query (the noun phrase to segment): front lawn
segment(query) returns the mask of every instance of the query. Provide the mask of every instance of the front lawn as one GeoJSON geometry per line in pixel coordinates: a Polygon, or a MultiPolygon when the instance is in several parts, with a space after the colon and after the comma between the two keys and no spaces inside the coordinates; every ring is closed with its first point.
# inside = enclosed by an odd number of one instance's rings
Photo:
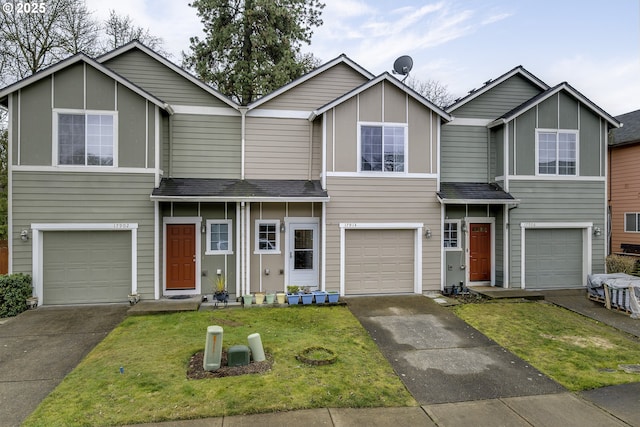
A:
{"type": "Polygon", "coordinates": [[[620,365],[640,364],[640,340],[601,323],[548,303],[507,303],[466,304],[455,307],[454,310],[457,315],[484,334],[529,363],[570,390],[575,391],[640,381],[640,373],[627,373],[620,369],[620,365]]]}
{"type": "Polygon", "coordinates": [[[205,417],[327,407],[368,407],[417,405],[366,332],[346,307],[310,307],[296,308],[224,309],[215,311],[129,317],[86,357],[41,404],[25,422],[26,426],[119,425],[205,417]],[[265,352],[273,357],[273,367],[268,373],[196,380],[187,380],[186,371],[191,356],[204,348],[208,325],[218,325],[224,328],[223,349],[239,344],[247,345],[247,336],[255,332],[260,333],[265,352]],[[312,366],[299,362],[296,357],[304,348],[322,346],[334,351],[338,358],[334,365],[312,366]]]}

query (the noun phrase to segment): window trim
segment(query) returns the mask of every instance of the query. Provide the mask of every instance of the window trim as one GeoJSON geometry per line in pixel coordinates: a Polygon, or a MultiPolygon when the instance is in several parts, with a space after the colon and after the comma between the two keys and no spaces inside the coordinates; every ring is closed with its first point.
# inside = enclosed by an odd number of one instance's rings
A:
{"type": "Polygon", "coordinates": [[[462,251],[461,238],[461,232],[462,234],[461,225],[462,221],[459,219],[445,219],[443,224],[456,224],[457,232],[457,236],[456,240],[457,246],[455,247],[448,247],[444,245],[445,239],[445,231],[444,226],[442,232],[442,246],[445,251],[462,251]]]}
{"type": "Polygon", "coordinates": [[[535,175],[542,177],[555,177],[559,179],[567,178],[571,179],[580,176],[579,160],[580,158],[580,147],[579,130],[575,129],[558,129],[536,128],[535,131],[535,175]],[[559,157],[558,153],[559,147],[557,135],[561,133],[574,134],[576,138],[575,163],[575,174],[569,175],[559,174],[559,157]],[[546,173],[540,173],[539,168],[539,148],[540,150],[539,141],[539,137],[541,133],[556,133],[556,172],[552,174],[546,173]]]}
{"type": "Polygon", "coordinates": [[[640,233],[640,228],[638,222],[640,218],[640,212],[625,212],[624,215],[623,220],[623,224],[624,232],[627,233],[640,233]],[[627,215],[635,215],[635,221],[636,229],[634,230],[628,230],[627,227],[627,215]]]}
{"type": "Polygon", "coordinates": [[[233,239],[232,220],[228,219],[207,219],[206,222],[206,240],[205,255],[233,255],[233,239]],[[214,224],[219,225],[223,224],[227,224],[228,226],[227,236],[228,248],[227,250],[217,250],[211,249],[211,226],[214,224]]]}
{"type": "Polygon", "coordinates": [[[280,243],[280,220],[264,219],[255,220],[254,245],[254,254],[281,254],[280,243]],[[260,225],[268,225],[270,224],[275,225],[276,233],[276,240],[274,249],[259,249],[259,245],[260,225]]]}
{"type": "MultiPolygon", "coordinates": [[[[52,165],[60,167],[79,168],[114,168],[118,167],[118,111],[108,110],[69,109],[63,108],[54,108],[52,111],[52,165]],[[73,114],[77,115],[82,114],[86,117],[88,115],[109,115],[113,117],[113,160],[112,165],[78,165],[60,164],[59,159],[58,122],[60,114],[73,114]]],[[[85,150],[87,145],[86,134],[85,136],[85,150]]]]}
{"type": "MultiPolygon", "coordinates": [[[[359,121],[357,124],[357,172],[364,174],[377,174],[404,175],[408,174],[409,145],[408,140],[408,123],[384,122],[373,122],[359,121]],[[401,127],[404,131],[404,166],[403,171],[370,171],[362,169],[362,148],[361,131],[363,126],[375,126],[383,128],[383,136],[384,134],[384,127],[401,127]]],[[[384,140],[383,142],[383,155],[384,153],[384,140]]]]}

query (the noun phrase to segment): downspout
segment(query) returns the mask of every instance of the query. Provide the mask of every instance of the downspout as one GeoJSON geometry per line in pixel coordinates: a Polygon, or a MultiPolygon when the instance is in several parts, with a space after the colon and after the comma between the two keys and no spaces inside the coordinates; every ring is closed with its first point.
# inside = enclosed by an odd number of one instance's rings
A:
{"type": "Polygon", "coordinates": [[[312,169],[313,147],[313,123],[312,121],[308,123],[310,123],[309,132],[309,147],[308,168],[308,180],[312,180],[312,169]]]}
{"type": "Polygon", "coordinates": [[[238,108],[241,115],[241,177],[240,177],[243,181],[245,178],[245,161],[246,129],[246,115],[248,108],[244,106],[238,108]]]}
{"type": "Polygon", "coordinates": [[[246,252],[242,249],[242,245],[245,241],[245,226],[246,218],[245,201],[240,202],[240,230],[241,238],[239,248],[240,256],[241,274],[240,295],[235,296],[240,297],[245,294],[246,284],[246,252]]]}

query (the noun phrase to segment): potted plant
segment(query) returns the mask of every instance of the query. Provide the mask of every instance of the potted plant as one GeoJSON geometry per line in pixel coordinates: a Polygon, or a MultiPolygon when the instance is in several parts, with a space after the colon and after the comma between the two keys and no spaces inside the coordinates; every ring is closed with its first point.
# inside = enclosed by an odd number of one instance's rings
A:
{"type": "Polygon", "coordinates": [[[319,290],[315,290],[317,291],[313,291],[314,299],[315,299],[315,303],[319,305],[320,304],[324,304],[326,297],[326,292],[319,290]]]}
{"type": "Polygon", "coordinates": [[[219,275],[215,281],[214,286],[214,298],[216,302],[222,302],[226,305],[228,302],[228,292],[225,286],[225,276],[219,275]]]}
{"type": "Polygon", "coordinates": [[[313,299],[313,294],[310,292],[309,287],[305,287],[300,293],[300,296],[303,304],[307,305],[312,303],[313,299]]]}
{"type": "Polygon", "coordinates": [[[337,303],[339,298],[339,292],[335,291],[329,291],[327,294],[328,303],[337,303]]]}
{"type": "Polygon", "coordinates": [[[299,287],[294,285],[290,285],[286,287],[288,292],[287,295],[287,300],[290,305],[295,305],[299,304],[300,295],[299,292],[299,287]]]}

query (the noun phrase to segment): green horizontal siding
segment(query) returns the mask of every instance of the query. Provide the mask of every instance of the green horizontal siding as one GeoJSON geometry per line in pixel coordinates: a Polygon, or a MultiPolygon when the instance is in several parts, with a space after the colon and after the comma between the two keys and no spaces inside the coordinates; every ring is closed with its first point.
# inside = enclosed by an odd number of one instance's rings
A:
{"type": "Polygon", "coordinates": [[[448,182],[487,182],[488,155],[489,157],[487,128],[478,126],[466,126],[446,125],[442,127],[441,136],[441,176],[443,181],[448,182]]]}
{"type": "Polygon", "coordinates": [[[154,175],[146,174],[59,172],[13,172],[13,203],[12,207],[13,221],[12,237],[13,241],[13,271],[31,273],[32,261],[31,240],[25,242],[20,239],[21,229],[30,229],[32,223],[138,223],[138,289],[144,298],[153,298],[154,276],[153,272],[154,236],[154,205],[150,200],[150,195],[154,185],[154,175]]]}
{"type": "Polygon", "coordinates": [[[171,150],[171,176],[176,177],[203,178],[239,178],[241,165],[241,141],[240,118],[228,116],[210,116],[178,114],[174,116],[172,126],[173,138],[171,150]]]}
{"type": "Polygon", "coordinates": [[[496,119],[505,113],[520,105],[524,102],[540,93],[540,89],[519,75],[516,75],[499,84],[482,95],[455,109],[452,113],[455,117],[496,119]]]}
{"type": "Polygon", "coordinates": [[[104,65],[113,70],[160,99],[171,104],[225,107],[230,108],[227,104],[190,81],[144,53],[135,48],[105,62],[104,65]]]}

